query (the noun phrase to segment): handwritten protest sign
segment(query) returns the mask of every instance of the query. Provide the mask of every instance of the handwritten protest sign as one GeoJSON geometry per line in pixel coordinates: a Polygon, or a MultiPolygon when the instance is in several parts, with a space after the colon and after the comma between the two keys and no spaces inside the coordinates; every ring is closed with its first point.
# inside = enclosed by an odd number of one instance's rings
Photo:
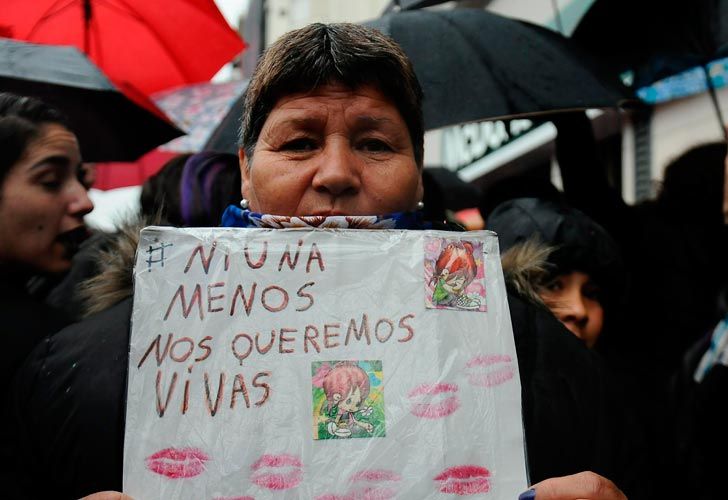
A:
{"type": "Polygon", "coordinates": [[[124,490],[136,498],[242,499],[279,498],[335,499],[441,498],[476,495],[496,499],[514,499],[526,486],[518,369],[496,237],[488,232],[457,233],[434,231],[344,230],[179,229],[153,227],[143,230],[135,268],[135,289],[130,352],[124,464],[124,490]]]}

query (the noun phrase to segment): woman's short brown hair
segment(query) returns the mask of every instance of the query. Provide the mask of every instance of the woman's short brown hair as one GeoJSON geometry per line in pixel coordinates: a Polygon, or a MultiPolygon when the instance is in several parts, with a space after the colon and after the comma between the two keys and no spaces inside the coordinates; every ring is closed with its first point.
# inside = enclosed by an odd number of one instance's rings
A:
{"type": "Polygon", "coordinates": [[[300,29],[286,33],[267,49],[257,64],[245,94],[241,128],[241,146],[251,159],[262,127],[277,101],[284,96],[301,92],[307,92],[329,83],[340,83],[354,89],[362,85],[372,85],[382,92],[398,109],[408,127],[417,164],[422,166],[423,156],[424,126],[422,112],[422,91],[410,61],[396,42],[374,29],[350,23],[330,24],[315,23],[300,29]]]}

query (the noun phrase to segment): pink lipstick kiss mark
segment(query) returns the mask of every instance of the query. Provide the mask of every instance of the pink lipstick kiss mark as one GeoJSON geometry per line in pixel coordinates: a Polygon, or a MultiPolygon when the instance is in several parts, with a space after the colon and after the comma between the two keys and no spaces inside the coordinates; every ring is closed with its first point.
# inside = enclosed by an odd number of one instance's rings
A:
{"type": "Polygon", "coordinates": [[[438,488],[440,492],[448,494],[454,494],[462,496],[488,492],[490,488],[489,478],[491,474],[489,470],[483,467],[472,465],[464,465],[446,469],[433,479],[438,483],[438,488]]]}
{"type": "Polygon", "coordinates": [[[208,455],[196,448],[182,448],[180,449],[168,448],[159,451],[146,458],[145,462],[148,470],[157,474],[173,479],[189,478],[194,477],[202,473],[205,469],[205,464],[209,459],[208,455]]]}
{"type": "Polygon", "coordinates": [[[316,500],[391,500],[396,498],[397,490],[390,488],[365,487],[360,489],[354,489],[342,495],[332,494],[326,494],[316,497],[316,500]]]}
{"type": "Polygon", "coordinates": [[[251,476],[251,481],[257,485],[264,488],[277,491],[289,489],[297,487],[301,482],[303,478],[303,465],[299,457],[287,454],[274,455],[264,454],[250,467],[253,472],[251,476]]]}
{"type": "Polygon", "coordinates": [[[515,371],[512,365],[512,358],[508,355],[480,355],[469,360],[466,365],[469,383],[474,386],[481,387],[491,387],[503,384],[514,377],[515,371]]]}
{"type": "Polygon", "coordinates": [[[410,412],[417,417],[429,419],[437,419],[446,417],[454,413],[460,406],[460,401],[456,394],[459,388],[456,384],[446,383],[429,384],[425,383],[418,386],[409,392],[408,397],[411,403],[410,412]]]}
{"type": "Polygon", "coordinates": [[[397,486],[402,477],[397,473],[389,470],[381,469],[356,471],[348,480],[352,487],[344,494],[326,494],[316,497],[316,500],[390,500],[395,498],[398,492],[397,486]]]}
{"type": "Polygon", "coordinates": [[[354,473],[349,479],[349,483],[366,482],[398,482],[401,480],[401,476],[395,472],[383,469],[377,469],[375,470],[364,470],[354,473]]]}

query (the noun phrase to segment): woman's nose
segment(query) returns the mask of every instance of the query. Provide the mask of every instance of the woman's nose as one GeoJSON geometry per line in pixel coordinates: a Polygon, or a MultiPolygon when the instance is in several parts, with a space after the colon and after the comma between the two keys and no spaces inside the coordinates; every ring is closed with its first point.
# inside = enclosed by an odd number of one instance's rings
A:
{"type": "Polygon", "coordinates": [[[585,328],[588,321],[588,312],[582,296],[579,294],[571,294],[568,298],[564,298],[560,305],[561,309],[559,316],[562,322],[566,324],[572,332],[579,336],[580,332],[585,328]]]}
{"type": "Polygon", "coordinates": [[[314,189],[321,192],[325,192],[338,196],[357,193],[361,187],[360,172],[356,156],[348,141],[342,138],[329,141],[318,160],[319,164],[312,182],[314,189]]]}
{"type": "Polygon", "coordinates": [[[79,182],[77,180],[72,188],[71,195],[71,200],[68,206],[68,211],[71,216],[81,218],[92,211],[95,206],[89,197],[86,188],[79,182]]]}

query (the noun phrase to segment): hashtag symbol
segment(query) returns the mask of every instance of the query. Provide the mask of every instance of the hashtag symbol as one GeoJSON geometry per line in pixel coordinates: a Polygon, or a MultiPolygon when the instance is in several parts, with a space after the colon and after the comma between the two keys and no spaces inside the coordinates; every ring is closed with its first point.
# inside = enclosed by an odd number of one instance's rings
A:
{"type": "Polygon", "coordinates": [[[163,242],[157,246],[149,245],[147,252],[148,256],[146,260],[148,267],[148,271],[151,271],[155,264],[159,265],[160,267],[164,267],[165,255],[165,248],[169,247],[174,245],[171,243],[167,243],[163,242]]]}

